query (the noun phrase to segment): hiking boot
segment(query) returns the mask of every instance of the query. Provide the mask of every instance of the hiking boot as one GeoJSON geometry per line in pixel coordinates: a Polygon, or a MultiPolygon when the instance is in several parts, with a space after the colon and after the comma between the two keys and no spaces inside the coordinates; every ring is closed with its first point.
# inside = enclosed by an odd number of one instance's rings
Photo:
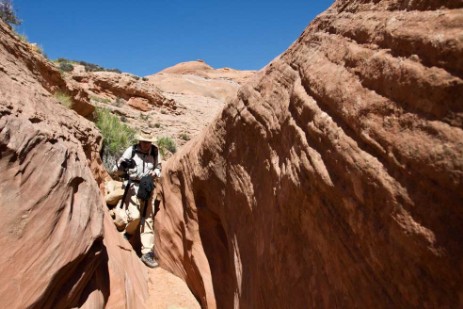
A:
{"type": "Polygon", "coordinates": [[[158,262],[154,259],[154,254],[151,252],[142,255],[141,259],[147,267],[154,268],[159,266],[158,262]]]}

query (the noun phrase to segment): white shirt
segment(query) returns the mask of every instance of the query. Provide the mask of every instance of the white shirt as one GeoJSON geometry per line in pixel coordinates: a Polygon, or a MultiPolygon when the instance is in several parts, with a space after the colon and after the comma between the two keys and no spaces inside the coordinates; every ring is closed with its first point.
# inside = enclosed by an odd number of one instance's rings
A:
{"type": "Polygon", "coordinates": [[[146,154],[139,151],[135,151],[133,158],[132,157],[132,152],[133,146],[131,146],[123,153],[122,157],[118,160],[118,166],[125,159],[133,159],[136,163],[136,167],[128,170],[128,174],[131,180],[140,180],[142,177],[147,175],[154,171],[155,174],[159,177],[161,172],[160,153],[158,153],[158,158],[154,158],[150,153],[150,149],[146,154]]]}

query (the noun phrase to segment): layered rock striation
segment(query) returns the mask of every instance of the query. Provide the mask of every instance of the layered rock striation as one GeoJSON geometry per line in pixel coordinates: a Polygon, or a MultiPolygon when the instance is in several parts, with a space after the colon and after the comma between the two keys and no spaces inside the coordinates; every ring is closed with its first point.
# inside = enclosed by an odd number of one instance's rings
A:
{"type": "MultiPolygon", "coordinates": [[[[16,61],[20,58],[27,71],[20,71],[20,73],[32,73],[34,78],[45,89],[51,94],[61,93],[70,97],[71,101],[71,108],[84,117],[90,117],[94,110],[94,106],[90,102],[87,94],[80,89],[77,89],[67,84],[60,73],[40,52],[35,45],[19,40],[19,37],[12,32],[8,25],[3,24],[0,30],[0,34],[2,37],[1,45],[3,50],[4,62],[0,63],[0,72],[6,73],[12,70],[17,70],[16,61]]],[[[12,76],[13,81],[18,82],[15,76],[12,76]]]]}
{"type": "Polygon", "coordinates": [[[147,82],[140,78],[126,73],[104,72],[80,72],[78,73],[72,73],[67,80],[68,83],[76,88],[81,89],[86,92],[91,96],[98,96],[109,100],[122,99],[126,101],[135,100],[141,100],[145,101],[145,109],[150,110],[154,108],[164,108],[170,111],[176,110],[176,105],[175,101],[165,97],[154,87],[147,82]]]}
{"type": "Polygon", "coordinates": [[[0,298],[3,308],[102,308],[106,306],[113,308],[143,308],[148,295],[146,272],[128,243],[118,235],[104,207],[100,189],[106,176],[99,157],[101,136],[93,124],[59,102],[52,93],[67,87],[58,71],[42,56],[31,51],[28,44],[19,40],[4,23],[0,22],[0,203],[2,210],[0,240],[1,255],[0,260],[0,298]]]}
{"type": "Polygon", "coordinates": [[[463,52],[463,1],[366,1],[340,0],[312,22],[294,44],[240,89],[236,98],[230,102],[212,125],[166,164],[162,181],[163,203],[155,221],[159,231],[156,241],[162,265],[186,280],[204,308],[455,308],[463,306],[463,70],[461,56],[463,52]]]}
{"type": "Polygon", "coordinates": [[[218,115],[225,105],[227,101],[235,97],[240,85],[251,79],[255,72],[236,70],[228,68],[215,69],[201,60],[180,63],[165,69],[157,73],[146,77],[151,84],[161,91],[162,95],[175,101],[181,114],[177,115],[169,115],[168,113],[160,114],[151,113],[152,118],[156,119],[155,125],[160,128],[153,128],[154,133],[173,137],[178,145],[181,146],[188,140],[197,135],[218,115]]]}
{"type": "Polygon", "coordinates": [[[226,68],[214,69],[202,61],[194,61],[181,63],[150,76],[141,78],[127,73],[120,73],[104,71],[87,72],[85,66],[74,61],[67,60],[67,63],[72,64],[72,71],[64,73],[66,83],[70,88],[78,89],[89,97],[92,104],[108,109],[135,130],[141,130],[154,136],[171,138],[180,147],[192,137],[197,135],[222,109],[226,100],[236,95],[239,86],[251,77],[255,73],[251,71],[242,71],[226,68]]]}

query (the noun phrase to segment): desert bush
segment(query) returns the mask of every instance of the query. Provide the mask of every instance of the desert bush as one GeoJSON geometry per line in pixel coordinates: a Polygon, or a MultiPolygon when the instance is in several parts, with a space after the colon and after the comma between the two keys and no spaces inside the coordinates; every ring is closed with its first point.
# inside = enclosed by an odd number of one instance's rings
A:
{"type": "Polygon", "coordinates": [[[36,43],[30,43],[29,46],[32,47],[30,48],[36,52],[40,53],[42,55],[46,58],[48,59],[48,57],[44,51],[43,47],[40,45],[36,43]]]}
{"type": "Polygon", "coordinates": [[[73,101],[70,95],[66,93],[61,91],[57,91],[54,95],[55,98],[63,105],[68,108],[71,108],[73,103],[73,101]]]}
{"type": "Polygon", "coordinates": [[[167,152],[174,153],[176,152],[176,144],[174,140],[172,138],[168,137],[161,137],[157,139],[157,143],[156,143],[162,156],[166,158],[167,152]]]}
{"type": "Polygon", "coordinates": [[[181,133],[179,136],[179,138],[183,140],[188,141],[190,140],[190,136],[186,133],[181,133]]]}
{"type": "Polygon", "coordinates": [[[110,170],[119,157],[122,155],[125,149],[135,143],[135,131],[119,120],[117,116],[112,114],[108,109],[102,108],[96,108],[95,113],[96,125],[99,129],[103,137],[103,147],[101,156],[104,164],[107,169],[110,170]]]}
{"type": "Polygon", "coordinates": [[[122,71],[116,68],[111,68],[109,69],[103,68],[104,70],[105,71],[117,73],[121,74],[122,72],[122,71]]]}
{"type": "Polygon", "coordinates": [[[59,69],[64,72],[72,72],[74,68],[74,67],[71,63],[67,62],[61,62],[59,65],[59,69]]]}
{"type": "Polygon", "coordinates": [[[19,25],[21,24],[21,20],[17,17],[13,7],[12,1],[10,0],[0,0],[0,19],[3,19],[2,20],[10,25],[19,25]]]}
{"type": "Polygon", "coordinates": [[[79,64],[84,66],[86,72],[92,72],[99,71],[103,71],[103,67],[99,66],[100,65],[93,64],[83,61],[78,61],[79,64]]]}
{"type": "Polygon", "coordinates": [[[148,123],[149,128],[160,128],[161,126],[161,124],[157,122],[155,123],[150,122],[149,125],[148,123]]]}
{"type": "Polygon", "coordinates": [[[123,73],[118,69],[114,68],[110,69],[105,68],[99,65],[90,63],[85,61],[80,61],[72,60],[64,58],[59,58],[53,61],[56,62],[60,64],[63,63],[67,63],[75,65],[78,64],[84,66],[85,71],[88,72],[106,71],[108,72],[123,73]]]}
{"type": "Polygon", "coordinates": [[[151,116],[146,114],[140,113],[140,119],[144,121],[148,121],[150,117],[151,116]]]}
{"type": "Polygon", "coordinates": [[[20,33],[17,34],[20,40],[25,43],[29,44],[29,42],[28,37],[24,34],[18,34],[20,33]]]}
{"type": "Polygon", "coordinates": [[[89,63],[84,61],[78,61],[77,63],[84,66],[86,72],[109,71],[107,72],[123,73],[118,69],[114,68],[108,69],[96,64],[89,63]]]}

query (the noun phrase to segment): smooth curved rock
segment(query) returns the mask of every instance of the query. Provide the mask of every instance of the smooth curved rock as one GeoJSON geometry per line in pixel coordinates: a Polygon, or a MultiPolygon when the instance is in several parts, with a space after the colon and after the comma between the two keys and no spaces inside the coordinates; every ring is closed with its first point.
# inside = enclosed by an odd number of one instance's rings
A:
{"type": "Polygon", "coordinates": [[[253,71],[243,71],[227,68],[215,69],[202,61],[191,61],[180,63],[152,75],[148,76],[149,82],[153,84],[162,91],[167,94],[176,94],[205,97],[219,100],[224,102],[234,97],[240,85],[250,79],[256,73],[253,71]]]}
{"type": "Polygon", "coordinates": [[[236,99],[225,107],[221,115],[202,135],[188,144],[166,164],[162,181],[163,203],[155,221],[159,231],[156,241],[162,265],[184,278],[204,308],[457,308],[463,306],[463,72],[461,64],[463,51],[463,1],[359,1],[338,1],[312,23],[289,49],[260,72],[255,79],[241,88],[236,99]]]}
{"type": "Polygon", "coordinates": [[[44,58],[30,53],[25,43],[19,41],[0,20],[0,207],[2,211],[0,238],[0,301],[3,308],[102,308],[106,306],[113,308],[143,308],[147,297],[146,271],[127,242],[118,235],[109,217],[103,199],[104,180],[107,176],[100,159],[101,135],[93,124],[58,102],[50,92],[60,88],[62,80],[53,78],[54,71],[44,58]]]}

